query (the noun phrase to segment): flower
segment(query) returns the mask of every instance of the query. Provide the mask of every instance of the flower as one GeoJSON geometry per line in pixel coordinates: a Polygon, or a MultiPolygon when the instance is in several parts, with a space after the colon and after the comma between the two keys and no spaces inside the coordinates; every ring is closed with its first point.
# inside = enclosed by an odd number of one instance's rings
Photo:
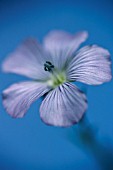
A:
{"type": "Polygon", "coordinates": [[[80,50],[76,51],[80,44],[86,40],[87,36],[87,32],[85,31],[72,35],[66,32],[60,31],[51,31],[44,39],[42,46],[34,39],[30,39],[26,40],[23,44],[18,47],[16,51],[11,54],[6,59],[3,64],[3,71],[23,75],[33,79],[33,81],[27,81],[15,84],[11,86],[7,89],[3,91],[3,104],[6,110],[12,117],[19,118],[23,117],[29,108],[31,104],[39,98],[39,97],[44,96],[40,109],[40,117],[45,123],[50,125],[66,127],[76,123],[81,119],[87,108],[87,102],[85,94],[76,87],[73,83],[77,81],[91,85],[98,85],[111,80],[111,70],[110,53],[105,49],[96,45],[92,45],[83,47],[80,50]]]}

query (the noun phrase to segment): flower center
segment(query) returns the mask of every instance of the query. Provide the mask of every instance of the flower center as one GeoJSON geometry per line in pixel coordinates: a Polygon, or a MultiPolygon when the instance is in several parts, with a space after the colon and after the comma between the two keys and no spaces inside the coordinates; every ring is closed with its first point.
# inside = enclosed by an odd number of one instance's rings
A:
{"type": "Polygon", "coordinates": [[[48,85],[52,87],[53,88],[55,88],[60,85],[64,83],[65,81],[66,83],[66,76],[64,72],[65,71],[60,71],[57,69],[55,67],[51,62],[47,61],[46,62],[44,65],[44,69],[45,71],[49,71],[51,74],[50,79],[47,81],[48,85]]]}

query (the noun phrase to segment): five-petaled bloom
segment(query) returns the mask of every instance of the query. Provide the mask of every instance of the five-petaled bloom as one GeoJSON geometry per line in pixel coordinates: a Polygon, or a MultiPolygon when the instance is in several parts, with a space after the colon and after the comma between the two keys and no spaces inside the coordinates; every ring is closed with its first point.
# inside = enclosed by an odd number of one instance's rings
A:
{"type": "Polygon", "coordinates": [[[11,86],[7,89],[3,91],[3,104],[6,110],[12,117],[19,118],[23,117],[28,109],[32,103],[38,99],[39,97],[44,96],[40,109],[40,117],[45,123],[50,125],[66,127],[76,123],[80,120],[87,108],[87,103],[85,94],[78,89],[72,82],[77,81],[91,85],[98,85],[111,80],[111,67],[110,56],[109,52],[105,49],[96,45],[86,46],[77,51],[76,51],[80,44],[86,40],[87,36],[87,32],[83,31],[73,35],[67,33],[62,31],[51,31],[44,39],[42,47],[38,42],[33,39],[28,39],[21,45],[17,49],[17,50],[8,57],[3,64],[3,71],[8,72],[19,74],[26,76],[33,79],[33,81],[27,81],[15,84],[11,86]]]}

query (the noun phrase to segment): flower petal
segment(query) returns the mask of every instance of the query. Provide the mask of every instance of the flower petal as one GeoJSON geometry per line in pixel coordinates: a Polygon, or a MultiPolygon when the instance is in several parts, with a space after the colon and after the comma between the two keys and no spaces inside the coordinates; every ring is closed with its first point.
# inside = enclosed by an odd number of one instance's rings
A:
{"type": "Polygon", "coordinates": [[[29,82],[24,82],[15,84],[11,86],[7,89],[3,91],[3,104],[6,110],[12,117],[19,118],[23,117],[26,112],[29,108],[31,104],[50,90],[44,83],[35,82],[27,81],[29,82]]]}
{"type": "Polygon", "coordinates": [[[10,54],[8,58],[6,58],[5,63],[4,61],[2,68],[3,66],[3,71],[13,73],[19,74],[35,79],[40,80],[47,79],[48,75],[49,77],[49,72],[46,72],[44,69],[44,63],[49,60],[50,60],[48,55],[47,57],[47,55],[41,47],[40,44],[38,44],[36,40],[32,39],[27,39],[24,43],[19,46],[16,51],[11,54],[10,54]]]}
{"type": "Polygon", "coordinates": [[[95,85],[102,84],[102,83],[110,81],[112,77],[111,74],[111,68],[110,55],[108,51],[107,50],[96,45],[92,45],[94,46],[86,46],[79,50],[75,56],[71,61],[68,66],[67,72],[67,76],[70,81],[79,81],[88,84],[95,85]]]}
{"type": "Polygon", "coordinates": [[[44,46],[47,51],[49,51],[50,54],[53,58],[53,63],[56,67],[61,68],[63,67],[68,57],[71,57],[79,46],[81,45],[81,43],[85,41],[88,35],[89,34],[85,31],[76,33],[75,35],[72,35],[66,32],[62,31],[52,31],[45,37],[44,42],[44,46]]]}
{"type": "Polygon", "coordinates": [[[74,85],[70,83],[66,83],[62,85],[61,85],[55,89],[49,92],[43,101],[40,108],[40,114],[41,118],[45,123],[50,125],[66,127],[78,122],[81,118],[86,110],[87,106],[86,99],[85,95],[74,85]]]}

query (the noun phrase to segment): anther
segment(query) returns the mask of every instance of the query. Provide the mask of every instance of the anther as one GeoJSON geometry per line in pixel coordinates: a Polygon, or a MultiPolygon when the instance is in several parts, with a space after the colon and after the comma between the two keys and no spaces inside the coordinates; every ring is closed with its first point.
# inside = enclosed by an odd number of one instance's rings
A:
{"type": "Polygon", "coordinates": [[[51,72],[54,67],[54,65],[52,65],[52,63],[48,61],[46,61],[46,63],[44,65],[44,70],[47,71],[51,72]]]}

